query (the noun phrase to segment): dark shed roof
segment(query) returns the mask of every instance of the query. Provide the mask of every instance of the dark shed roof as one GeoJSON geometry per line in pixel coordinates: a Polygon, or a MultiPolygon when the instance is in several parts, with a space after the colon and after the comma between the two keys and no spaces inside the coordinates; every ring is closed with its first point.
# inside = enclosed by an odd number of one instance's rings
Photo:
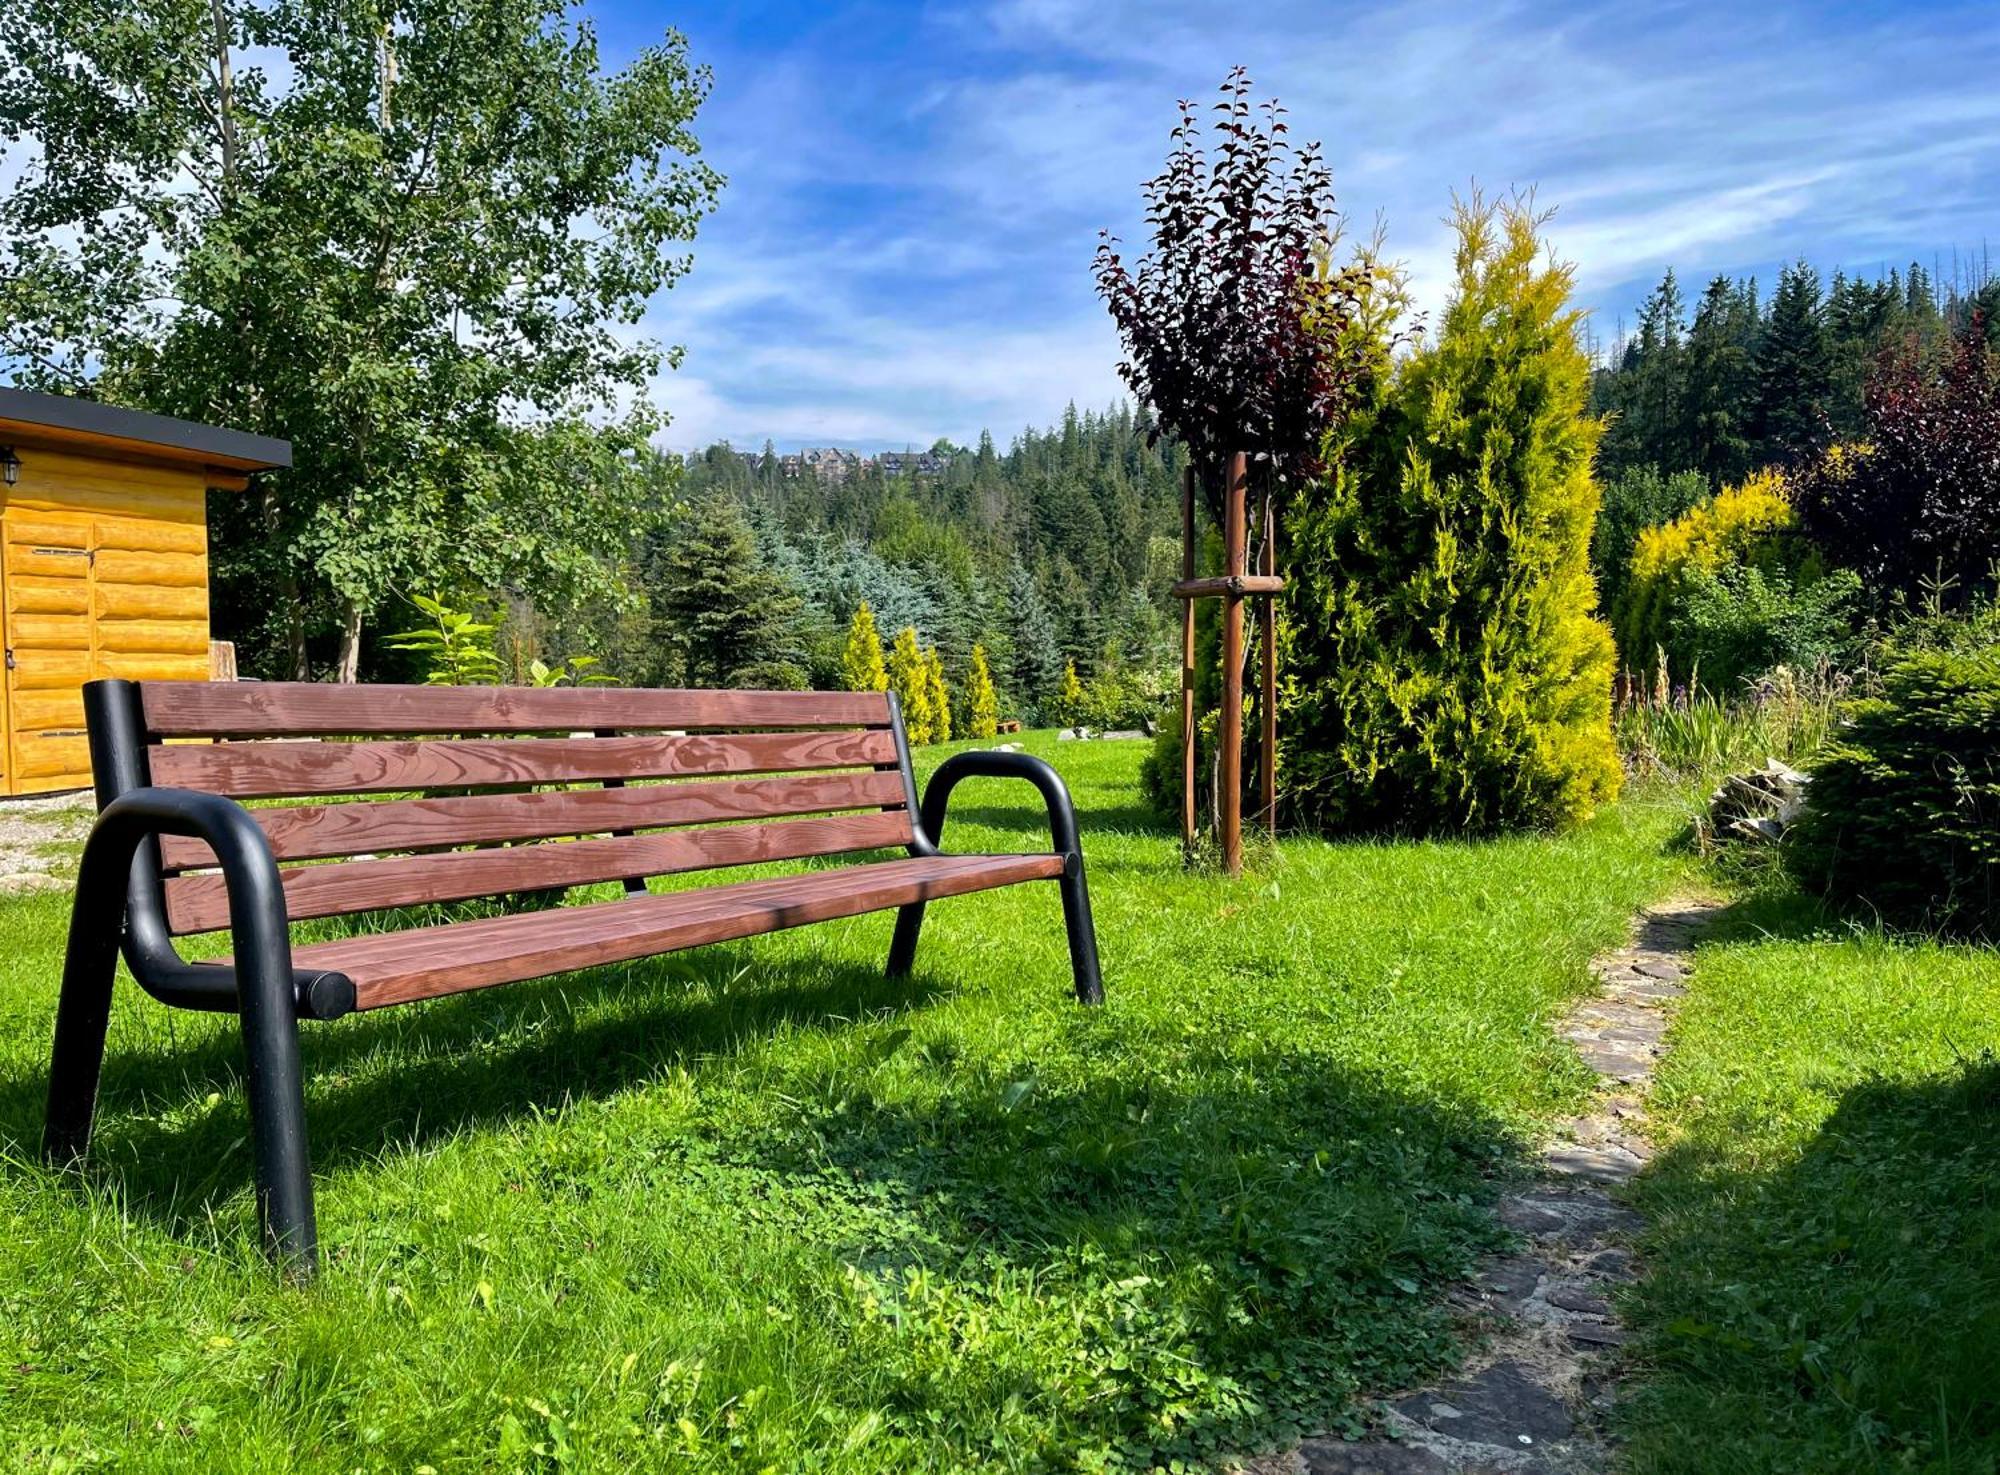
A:
{"type": "Polygon", "coordinates": [[[0,445],[12,437],[31,437],[38,431],[72,443],[95,444],[168,459],[242,471],[289,467],[292,463],[290,442],[113,406],[93,400],[0,387],[0,445]]]}

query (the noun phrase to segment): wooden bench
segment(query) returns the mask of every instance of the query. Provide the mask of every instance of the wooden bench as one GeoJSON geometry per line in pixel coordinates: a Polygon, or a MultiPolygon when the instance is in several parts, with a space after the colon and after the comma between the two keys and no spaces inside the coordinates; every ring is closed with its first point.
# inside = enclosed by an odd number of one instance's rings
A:
{"type": "Polygon", "coordinates": [[[900,710],[891,694],[676,690],[451,688],[103,681],[84,688],[99,814],[81,859],[56,1026],[43,1152],[54,1163],[74,1162],[88,1149],[119,951],[139,986],[167,1005],[241,1015],[258,1208],[268,1251],[296,1273],[309,1274],[318,1260],[296,1024],[885,909],[898,910],[886,970],[910,971],[927,902],[1020,882],[1054,880],[1061,894],[1076,998],[1100,1003],[1102,988],[1074,812],[1062,781],[1046,763],[1019,753],[963,752],[940,764],[919,804],[900,710]],[[1041,792],[1053,836],[1049,853],[945,855],[939,848],[949,796],[959,780],[978,775],[1026,779],[1041,792]],[[364,934],[294,947],[289,921],[623,881],[625,898],[364,934]],[[649,892],[645,878],[772,861],[851,855],[891,847],[907,854],[666,893],[649,892]],[[222,962],[184,962],[173,937],[228,928],[234,953],[222,962]],[[325,800],[253,808],[241,800],[325,800]]]}

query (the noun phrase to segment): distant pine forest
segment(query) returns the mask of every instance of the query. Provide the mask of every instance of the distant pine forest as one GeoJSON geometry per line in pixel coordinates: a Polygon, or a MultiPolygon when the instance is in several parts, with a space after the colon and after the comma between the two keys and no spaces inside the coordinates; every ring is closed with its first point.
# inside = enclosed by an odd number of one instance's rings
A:
{"type": "MultiPolygon", "coordinates": [[[[552,614],[501,592],[497,599],[503,662],[586,653],[617,680],[667,684],[841,686],[842,652],[857,611],[866,603],[885,645],[906,628],[939,653],[951,689],[961,691],[979,646],[993,674],[1002,715],[1034,722],[1076,710],[1058,700],[1070,672],[1096,698],[1087,708],[1108,721],[1138,721],[1168,696],[1175,678],[1181,450],[1154,437],[1146,413],[1121,404],[1102,410],[1070,408],[1055,427],[1025,430],[1002,450],[988,434],[968,448],[944,440],[904,453],[828,455],[714,445],[685,458],[650,452],[655,516],[637,535],[622,580],[628,597],[552,614]]],[[[1600,355],[1591,398],[1606,427],[1596,460],[1604,501],[1593,551],[1607,613],[1639,532],[1765,467],[1795,465],[1862,430],[1869,379],[1887,357],[1936,357],[1973,325],[2000,339],[2000,283],[1982,266],[1943,283],[1919,263],[1870,278],[1820,275],[1803,262],[1781,270],[1767,293],[1755,278],[1714,277],[1692,300],[1671,270],[1642,303],[1632,327],[1600,355]]]]}

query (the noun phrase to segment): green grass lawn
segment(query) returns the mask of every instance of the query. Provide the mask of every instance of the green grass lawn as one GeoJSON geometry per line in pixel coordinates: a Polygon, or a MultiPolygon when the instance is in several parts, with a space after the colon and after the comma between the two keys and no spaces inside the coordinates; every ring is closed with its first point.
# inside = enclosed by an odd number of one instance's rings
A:
{"type": "MultiPolygon", "coordinates": [[[[1175,839],[1136,805],[1137,744],[1062,745],[1030,737],[1069,777],[1082,814],[1110,1001],[1100,1012],[1073,1006],[1054,888],[1022,888],[934,906],[914,979],[885,982],[886,914],[745,944],[307,1027],[304,1052],[326,1274],[310,1289],[281,1287],[256,1253],[234,1021],[163,1009],[125,985],[113,1020],[96,1155],[87,1184],[33,1167],[65,904],[53,895],[0,902],[0,1458],[8,1470],[356,1471],[1097,1469],[1199,1461],[1355,1419],[1357,1391],[1409,1383],[1454,1355],[1438,1293],[1499,1237],[1486,1207],[1496,1181],[1548,1120],[1582,1100],[1589,1078],[1547,1027],[1633,910],[1671,885],[1673,806],[1626,802],[1575,834],[1474,845],[1286,844],[1262,875],[1236,883],[1181,872],[1175,839]]],[[[958,848],[1040,848],[1040,801],[1025,787],[984,780],[962,788],[950,839],[958,848]]]]}
{"type": "Polygon", "coordinates": [[[1638,1203],[1652,1215],[1648,1278],[1629,1309],[1640,1325],[1642,1380],[1628,1419],[1633,1469],[1658,1472],[1993,1471],[2000,1466],[2000,1062],[2000,961],[1990,949],[1888,937],[1846,926],[1777,888],[1742,901],[1726,929],[1698,951],[1697,985],[1683,1008],[1655,1094],[1654,1120],[1669,1146],[1641,1184],[1638,1203]]]}

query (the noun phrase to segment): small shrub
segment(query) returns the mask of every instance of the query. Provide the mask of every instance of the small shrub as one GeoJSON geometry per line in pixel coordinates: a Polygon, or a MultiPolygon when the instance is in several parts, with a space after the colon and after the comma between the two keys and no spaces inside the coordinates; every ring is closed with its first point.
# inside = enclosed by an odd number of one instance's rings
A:
{"type": "Polygon", "coordinates": [[[967,737],[975,739],[991,738],[997,734],[998,701],[984,646],[975,644],[972,650],[967,687],[967,737]]]}
{"type": "Polygon", "coordinates": [[[1721,492],[1666,523],[1641,531],[1633,548],[1629,577],[1613,615],[1619,647],[1627,667],[1646,668],[1663,647],[1676,666],[1692,665],[1691,656],[1676,639],[1676,609],[1692,580],[1737,566],[1751,566],[1768,572],[1797,564],[1799,549],[1780,542],[1796,521],[1781,475],[1767,470],[1721,492]]]}
{"type": "Polygon", "coordinates": [[[1606,610],[1617,608],[1629,577],[1633,551],[1640,534],[1646,529],[1671,522],[1708,497],[1711,489],[1705,476],[1691,470],[1664,476],[1656,466],[1649,464],[1624,469],[1604,481],[1601,504],[1592,537],[1591,561],[1598,584],[1600,606],[1606,610]]]}
{"type": "Polygon", "coordinates": [[[1801,670],[1842,663],[1854,645],[1860,580],[1851,570],[1836,570],[1818,575],[1809,567],[1795,576],[1781,568],[1765,571],[1752,566],[1738,565],[1689,575],[1674,603],[1670,653],[1717,691],[1732,695],[1746,682],[1782,666],[1801,670]]]}
{"type": "Polygon", "coordinates": [[[888,688],[888,674],[875,616],[865,599],[854,612],[840,660],[841,679],[844,689],[851,691],[882,691],[888,688]]]}
{"type": "Polygon", "coordinates": [[[913,627],[906,626],[896,636],[887,661],[888,688],[897,696],[902,712],[907,738],[911,744],[925,744],[933,741],[936,726],[933,705],[933,690],[928,661],[913,627]]]}
{"type": "Polygon", "coordinates": [[[1810,808],[1788,837],[1787,861],[1803,882],[1837,900],[1864,904],[1897,924],[1941,927],[1991,936],[2000,933],[2000,643],[1967,650],[1929,649],[1904,654],[1881,674],[1880,695],[1851,703],[1839,745],[1814,769],[1810,808]]]}

